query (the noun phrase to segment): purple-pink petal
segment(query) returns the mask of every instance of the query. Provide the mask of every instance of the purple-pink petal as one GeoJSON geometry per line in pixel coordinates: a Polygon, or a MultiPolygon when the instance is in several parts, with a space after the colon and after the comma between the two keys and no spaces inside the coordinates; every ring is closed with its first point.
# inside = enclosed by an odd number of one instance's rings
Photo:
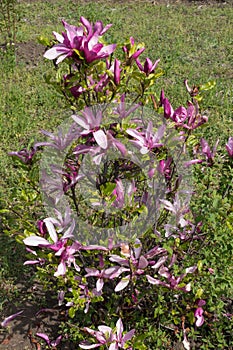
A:
{"type": "Polygon", "coordinates": [[[38,260],[28,260],[26,261],[25,261],[23,265],[33,265],[38,264],[41,262],[38,260]]]}
{"type": "Polygon", "coordinates": [[[164,113],[164,117],[167,119],[173,116],[174,111],[168,99],[166,98],[163,99],[164,113]]]}
{"type": "Polygon", "coordinates": [[[24,310],[22,310],[18,312],[7,317],[1,322],[1,326],[3,327],[7,327],[9,323],[10,322],[16,318],[18,316],[24,312],[24,310]]]}
{"type": "Polygon", "coordinates": [[[108,32],[106,31],[112,27],[112,24],[109,24],[107,25],[103,28],[99,34],[101,37],[104,33],[108,32]]]}
{"type": "Polygon", "coordinates": [[[100,274],[99,270],[92,268],[85,268],[85,269],[87,273],[85,276],[86,277],[92,276],[96,276],[96,277],[100,275],[100,274]]]}
{"type": "Polygon", "coordinates": [[[99,278],[96,283],[96,288],[97,292],[100,292],[102,289],[104,285],[104,281],[103,278],[99,278]]]}
{"type": "Polygon", "coordinates": [[[123,331],[123,324],[121,318],[119,318],[116,324],[117,336],[120,337],[122,335],[123,331]]]}
{"type": "Polygon", "coordinates": [[[184,167],[188,167],[194,164],[198,164],[203,162],[203,160],[199,159],[195,159],[188,161],[184,163],[184,167]]]}
{"type": "Polygon", "coordinates": [[[126,288],[130,281],[130,275],[126,275],[128,276],[123,277],[117,285],[114,290],[116,292],[118,292],[124,289],[125,288],[126,288]]]}
{"type": "Polygon", "coordinates": [[[101,346],[103,344],[97,343],[99,344],[89,344],[88,342],[84,341],[80,343],[79,346],[80,348],[85,349],[91,349],[96,348],[101,346]]]}
{"type": "Polygon", "coordinates": [[[114,64],[114,83],[117,85],[119,85],[120,81],[120,61],[117,59],[115,59],[114,64]]]}
{"type": "Polygon", "coordinates": [[[142,48],[138,50],[130,57],[136,60],[145,49],[146,48],[142,48]]]}
{"type": "Polygon", "coordinates": [[[135,332],[135,329],[133,329],[131,330],[124,335],[122,339],[122,343],[123,347],[124,345],[127,341],[132,340],[130,339],[134,336],[135,332]]]}
{"type": "Polygon", "coordinates": [[[93,133],[93,135],[95,139],[95,140],[99,146],[103,149],[107,149],[108,145],[107,137],[103,130],[97,130],[97,131],[93,133]]]}
{"type": "Polygon", "coordinates": [[[136,63],[139,69],[140,69],[143,73],[144,69],[139,59],[136,59],[136,63]]]}
{"type": "Polygon", "coordinates": [[[143,256],[142,255],[139,259],[138,266],[139,269],[144,269],[148,266],[148,262],[146,258],[143,256]]]}
{"type": "Polygon", "coordinates": [[[50,345],[50,340],[48,336],[46,334],[42,333],[36,333],[36,337],[37,336],[41,338],[46,341],[47,344],[50,345]]]}
{"type": "Polygon", "coordinates": [[[25,245],[34,246],[40,246],[38,245],[45,246],[50,245],[50,243],[45,239],[41,237],[37,236],[30,236],[23,240],[23,241],[25,245]]]}
{"type": "Polygon", "coordinates": [[[80,21],[84,26],[87,30],[89,35],[90,32],[91,34],[92,32],[92,26],[91,24],[85,17],[81,16],[80,19],[80,21]]]}
{"type": "Polygon", "coordinates": [[[61,53],[62,52],[58,52],[57,47],[55,46],[45,52],[44,57],[48,59],[52,60],[58,57],[61,53]]]}
{"type": "Polygon", "coordinates": [[[203,325],[204,321],[203,312],[205,311],[200,307],[198,307],[195,311],[194,315],[197,319],[195,324],[196,324],[197,327],[199,327],[203,325]]]}
{"type": "Polygon", "coordinates": [[[228,143],[226,145],[226,149],[228,153],[228,154],[232,159],[233,157],[233,137],[229,137],[228,143]]]}
{"type": "Polygon", "coordinates": [[[61,340],[63,336],[61,335],[59,336],[55,339],[56,340],[51,341],[51,346],[54,347],[55,347],[60,344],[61,340]]]}
{"type": "Polygon", "coordinates": [[[66,265],[64,261],[62,260],[58,266],[56,272],[54,274],[55,277],[62,276],[64,276],[66,273],[66,265]]]}

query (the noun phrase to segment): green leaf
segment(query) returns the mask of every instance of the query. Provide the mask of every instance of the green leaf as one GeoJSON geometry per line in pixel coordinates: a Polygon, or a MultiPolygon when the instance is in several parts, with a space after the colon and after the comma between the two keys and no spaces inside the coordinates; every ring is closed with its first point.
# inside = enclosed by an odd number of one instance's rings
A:
{"type": "Polygon", "coordinates": [[[216,81],[210,81],[200,86],[199,90],[202,91],[207,91],[213,89],[216,85],[216,81]]]}
{"type": "Polygon", "coordinates": [[[68,312],[69,316],[69,317],[74,318],[75,314],[75,309],[72,307],[71,307],[68,312]]]}
{"type": "Polygon", "coordinates": [[[203,265],[203,263],[200,259],[197,264],[198,271],[201,272],[203,265]]]}
{"type": "Polygon", "coordinates": [[[42,35],[37,38],[37,39],[39,43],[45,46],[51,46],[51,42],[48,37],[46,37],[42,35]]]}
{"type": "Polygon", "coordinates": [[[116,188],[116,183],[106,182],[108,183],[104,183],[106,184],[100,186],[101,192],[104,196],[110,196],[115,188],[116,188]]]}
{"type": "Polygon", "coordinates": [[[82,54],[81,54],[79,50],[75,49],[72,50],[77,54],[79,58],[83,60],[84,58],[82,54]]]}
{"type": "Polygon", "coordinates": [[[11,211],[7,209],[2,209],[1,208],[0,213],[4,214],[5,213],[9,213],[11,211]]]}
{"type": "Polygon", "coordinates": [[[204,291],[202,288],[199,288],[196,293],[195,297],[198,299],[201,299],[202,296],[204,291]]]}

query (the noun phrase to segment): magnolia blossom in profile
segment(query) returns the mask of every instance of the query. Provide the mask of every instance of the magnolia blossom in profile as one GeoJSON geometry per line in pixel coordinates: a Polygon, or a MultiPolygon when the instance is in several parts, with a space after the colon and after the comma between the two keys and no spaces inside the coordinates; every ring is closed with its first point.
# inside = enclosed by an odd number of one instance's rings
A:
{"type": "Polygon", "coordinates": [[[206,304],[205,300],[204,300],[201,299],[197,301],[197,306],[199,307],[195,310],[194,315],[196,319],[196,323],[195,323],[197,327],[199,327],[203,325],[204,321],[204,317],[203,315],[204,311],[202,307],[203,306],[206,304]]]}
{"type": "Polygon", "coordinates": [[[24,148],[19,151],[16,151],[10,152],[7,154],[11,156],[15,156],[17,157],[25,164],[31,164],[32,162],[32,160],[37,151],[38,145],[35,145],[29,150],[25,148],[24,148]]]}
{"type": "MultiPolygon", "coordinates": [[[[58,218],[57,219],[49,217],[43,220],[45,224],[48,235],[48,239],[37,235],[33,235],[26,238],[23,241],[26,246],[39,247],[49,249],[53,251],[55,256],[59,257],[60,261],[54,274],[55,277],[62,276],[66,275],[67,268],[72,264],[77,272],[80,272],[80,267],[76,263],[75,257],[77,252],[81,249],[81,245],[78,241],[74,241],[72,245],[68,245],[68,239],[73,237],[73,232],[75,228],[75,221],[70,218],[68,210],[65,214],[65,217],[63,218],[60,213],[56,210],[58,218]],[[59,238],[58,233],[62,233],[64,234],[59,238]]],[[[30,261],[25,261],[24,265],[40,263],[40,260],[30,261]]]]}
{"type": "Polygon", "coordinates": [[[233,137],[229,137],[228,143],[226,145],[226,149],[228,153],[228,154],[232,159],[233,157],[233,137]]]}
{"type": "Polygon", "coordinates": [[[215,146],[213,147],[213,151],[211,151],[210,147],[207,141],[203,138],[202,137],[200,143],[202,148],[201,152],[206,158],[207,163],[208,165],[212,165],[214,161],[214,156],[215,158],[217,147],[219,142],[219,138],[216,142],[215,146]]]}
{"type": "Polygon", "coordinates": [[[133,37],[130,37],[130,41],[129,45],[127,45],[123,47],[123,51],[127,56],[127,57],[131,63],[132,59],[133,60],[139,59],[138,58],[145,49],[145,47],[139,47],[136,45],[133,37]]]}
{"type": "Polygon", "coordinates": [[[146,60],[144,64],[144,67],[141,63],[139,59],[136,59],[136,63],[138,67],[140,70],[140,71],[144,72],[147,76],[152,73],[153,73],[157,66],[160,60],[161,59],[156,60],[154,64],[153,63],[149,58],[146,58],[146,60]]]}
{"type": "Polygon", "coordinates": [[[127,341],[131,340],[134,335],[135,331],[134,329],[123,335],[123,324],[121,319],[119,318],[116,324],[116,332],[114,332],[112,328],[107,326],[103,325],[98,326],[98,331],[93,330],[90,328],[86,327],[83,329],[98,341],[94,344],[90,344],[90,343],[86,341],[82,341],[79,345],[80,348],[85,349],[90,349],[97,348],[104,345],[110,350],[126,349],[126,345],[125,347],[127,341]]]}
{"type": "Polygon", "coordinates": [[[161,92],[160,99],[160,105],[163,107],[164,111],[164,118],[169,119],[170,119],[174,122],[177,127],[182,127],[186,129],[193,130],[197,128],[208,121],[208,117],[199,113],[199,107],[197,101],[193,103],[189,101],[188,100],[188,105],[186,109],[184,106],[180,106],[175,110],[174,110],[169,100],[165,96],[163,89],[161,92]]]}
{"type": "Polygon", "coordinates": [[[122,94],[118,105],[116,109],[113,111],[113,115],[114,114],[121,120],[128,117],[128,116],[140,107],[140,104],[133,104],[132,106],[128,106],[125,100],[125,94],[122,94]]]}
{"type": "MultiPolygon", "coordinates": [[[[153,259],[159,255],[166,254],[166,250],[158,246],[156,246],[142,256],[142,245],[140,240],[137,238],[132,248],[125,244],[121,246],[121,254],[123,257],[115,254],[111,255],[109,259],[110,261],[119,264],[114,267],[118,267],[115,272],[114,271],[110,277],[110,279],[118,278],[122,273],[127,273],[127,275],[121,278],[121,279],[118,283],[115,288],[115,292],[119,292],[127,287],[131,279],[139,276],[143,274],[149,264],[153,268],[157,267],[156,263],[153,259]]],[[[167,260],[167,255],[166,255],[159,259],[158,259],[157,263],[162,260],[161,264],[167,260]]]]}

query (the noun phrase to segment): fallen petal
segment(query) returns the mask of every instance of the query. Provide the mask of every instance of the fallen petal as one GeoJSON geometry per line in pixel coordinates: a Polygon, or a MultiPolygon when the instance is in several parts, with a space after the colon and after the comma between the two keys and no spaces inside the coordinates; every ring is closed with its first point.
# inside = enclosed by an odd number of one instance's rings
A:
{"type": "Polygon", "coordinates": [[[22,310],[18,312],[9,316],[2,321],[1,324],[2,327],[7,327],[8,323],[10,322],[18,316],[24,312],[24,310],[22,310]]]}
{"type": "Polygon", "coordinates": [[[36,337],[37,336],[41,338],[46,341],[47,344],[50,345],[50,341],[48,336],[46,334],[42,333],[36,333],[36,337]]]}

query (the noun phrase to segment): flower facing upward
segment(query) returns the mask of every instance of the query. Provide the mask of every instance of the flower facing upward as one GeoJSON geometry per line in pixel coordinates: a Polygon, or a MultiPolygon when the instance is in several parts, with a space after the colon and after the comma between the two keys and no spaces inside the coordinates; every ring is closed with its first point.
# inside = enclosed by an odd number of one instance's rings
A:
{"type": "Polygon", "coordinates": [[[85,341],[82,341],[79,345],[80,348],[85,349],[90,349],[97,348],[104,345],[108,347],[109,350],[113,350],[124,349],[126,348],[126,342],[130,340],[134,336],[135,330],[133,329],[131,330],[127,333],[123,335],[123,324],[121,319],[118,319],[118,320],[116,324],[116,331],[113,331],[113,329],[107,326],[103,325],[98,326],[98,331],[93,330],[90,328],[86,327],[83,329],[99,342],[98,343],[92,344],[89,343],[85,341]]]}
{"type": "Polygon", "coordinates": [[[86,62],[89,63],[99,59],[106,58],[111,54],[112,54],[116,47],[116,44],[113,44],[105,46],[99,42],[99,38],[111,27],[111,23],[104,28],[101,21],[96,22],[93,28],[89,21],[83,17],[79,18],[83,26],[77,27],[69,24],[63,20],[62,23],[64,27],[66,32],[63,32],[62,35],[56,32],[52,32],[59,43],[55,45],[51,48],[45,52],[44,57],[51,60],[56,59],[57,64],[61,62],[66,58],[73,56],[77,56],[78,59],[85,59],[86,62]]]}
{"type": "Polygon", "coordinates": [[[149,58],[146,58],[146,60],[144,64],[144,65],[143,67],[139,59],[136,59],[136,63],[139,69],[147,75],[148,75],[154,72],[154,71],[158,64],[160,60],[161,59],[156,60],[154,64],[153,63],[149,58]]]}

